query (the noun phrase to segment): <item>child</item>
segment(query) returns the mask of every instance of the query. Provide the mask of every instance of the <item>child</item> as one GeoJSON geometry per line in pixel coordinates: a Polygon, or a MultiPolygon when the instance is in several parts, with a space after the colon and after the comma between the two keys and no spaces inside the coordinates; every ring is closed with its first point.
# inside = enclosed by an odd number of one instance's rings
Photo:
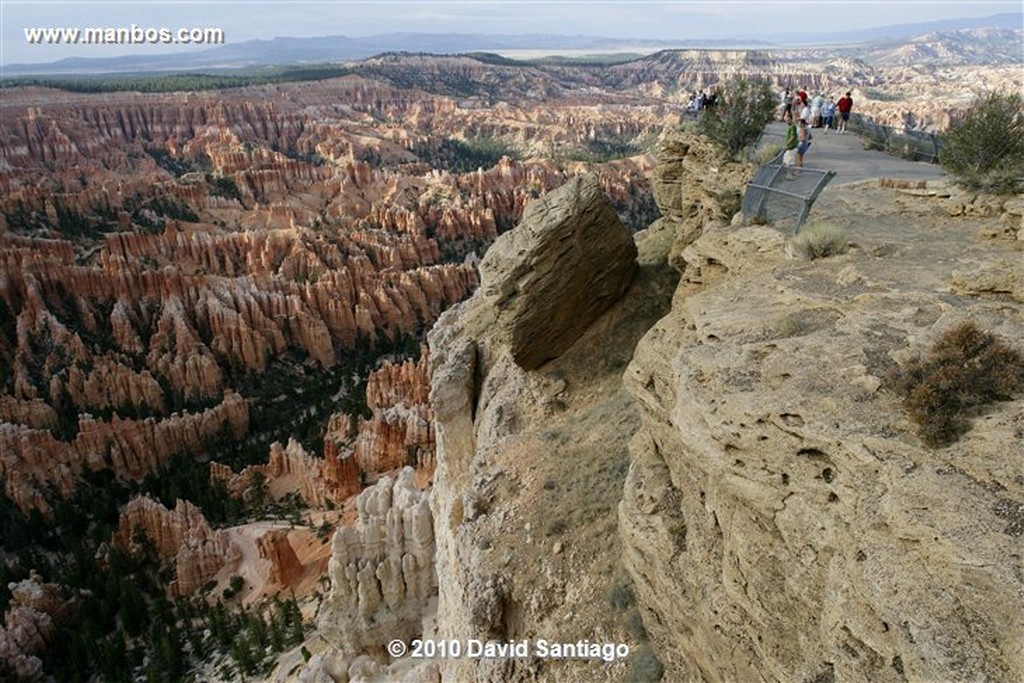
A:
{"type": "MultiPolygon", "coordinates": [[[[797,136],[798,137],[797,156],[797,168],[802,170],[803,164],[803,159],[806,152],[811,144],[812,134],[805,118],[800,118],[797,136]]],[[[801,172],[797,170],[797,176],[801,172]]]]}

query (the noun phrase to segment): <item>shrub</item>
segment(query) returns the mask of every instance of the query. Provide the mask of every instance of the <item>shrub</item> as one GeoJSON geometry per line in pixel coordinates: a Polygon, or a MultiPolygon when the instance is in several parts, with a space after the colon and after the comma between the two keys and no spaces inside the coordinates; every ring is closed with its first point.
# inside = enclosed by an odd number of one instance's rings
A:
{"type": "Polygon", "coordinates": [[[806,224],[791,241],[794,251],[803,258],[812,260],[845,253],[849,245],[845,232],[841,229],[830,224],[817,222],[806,224]]]}
{"type": "Polygon", "coordinates": [[[936,447],[951,444],[965,431],[963,416],[968,409],[999,400],[1007,399],[1024,389],[1024,356],[1001,341],[994,335],[980,330],[972,323],[964,323],[945,333],[932,347],[926,357],[894,372],[891,378],[897,390],[904,398],[904,404],[911,418],[918,426],[920,436],[927,445],[936,447]]]}
{"type": "Polygon", "coordinates": [[[770,84],[766,79],[737,77],[724,84],[720,90],[717,104],[714,108],[703,111],[698,126],[699,132],[727,150],[730,155],[735,156],[748,145],[756,141],[766,126],[775,117],[776,99],[770,84]]]}
{"type": "Polygon", "coordinates": [[[953,120],[940,137],[942,145],[939,156],[939,162],[964,188],[999,193],[1012,192],[1024,175],[1024,100],[1019,93],[994,92],[976,100],[963,114],[953,120]]]}

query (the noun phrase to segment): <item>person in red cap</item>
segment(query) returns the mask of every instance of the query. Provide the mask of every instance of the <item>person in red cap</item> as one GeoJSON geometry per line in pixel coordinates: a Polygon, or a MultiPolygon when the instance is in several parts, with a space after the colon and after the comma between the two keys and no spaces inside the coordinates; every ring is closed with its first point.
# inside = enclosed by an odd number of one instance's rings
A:
{"type": "Polygon", "coordinates": [[[836,107],[840,115],[837,127],[840,133],[845,133],[850,114],[853,104],[853,100],[851,96],[851,92],[848,91],[837,103],[836,107]]]}

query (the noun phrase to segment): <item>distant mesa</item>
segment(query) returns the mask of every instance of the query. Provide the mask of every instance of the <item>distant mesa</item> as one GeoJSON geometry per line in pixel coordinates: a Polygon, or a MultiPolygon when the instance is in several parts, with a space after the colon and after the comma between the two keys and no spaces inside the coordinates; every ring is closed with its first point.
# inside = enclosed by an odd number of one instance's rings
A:
{"type": "Polygon", "coordinates": [[[4,65],[5,77],[44,74],[50,75],[176,72],[200,69],[248,69],[280,65],[305,65],[363,59],[390,52],[402,52],[441,55],[490,52],[509,56],[528,51],[549,55],[586,54],[594,55],[627,52],[653,52],[661,49],[714,48],[727,49],[781,47],[808,45],[843,45],[905,39],[928,33],[982,28],[1021,29],[1021,13],[1005,13],[986,17],[974,17],[896,25],[826,33],[789,33],[773,36],[767,40],[748,36],[722,35],[697,38],[653,39],[648,37],[614,38],[603,36],[543,34],[498,35],[458,33],[393,33],[359,37],[339,35],[303,38],[280,37],[269,40],[253,40],[196,51],[161,55],[129,55],[111,58],[69,58],[47,63],[17,63],[4,65]]]}

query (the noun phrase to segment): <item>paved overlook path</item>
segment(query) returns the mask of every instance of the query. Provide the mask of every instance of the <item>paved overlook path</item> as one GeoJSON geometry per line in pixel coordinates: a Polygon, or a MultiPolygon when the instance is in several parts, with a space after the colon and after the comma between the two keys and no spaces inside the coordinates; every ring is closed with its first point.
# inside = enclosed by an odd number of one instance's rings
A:
{"type": "MultiPolygon", "coordinates": [[[[835,171],[837,175],[823,191],[828,192],[829,187],[876,178],[894,178],[910,180],[926,180],[944,178],[946,174],[938,164],[910,161],[875,150],[864,150],[863,139],[851,131],[841,135],[833,129],[826,134],[824,129],[812,129],[813,137],[811,146],[804,158],[804,167],[835,171]]],[[[767,126],[761,145],[784,142],[787,125],[781,122],[772,122],[767,126]]]]}

